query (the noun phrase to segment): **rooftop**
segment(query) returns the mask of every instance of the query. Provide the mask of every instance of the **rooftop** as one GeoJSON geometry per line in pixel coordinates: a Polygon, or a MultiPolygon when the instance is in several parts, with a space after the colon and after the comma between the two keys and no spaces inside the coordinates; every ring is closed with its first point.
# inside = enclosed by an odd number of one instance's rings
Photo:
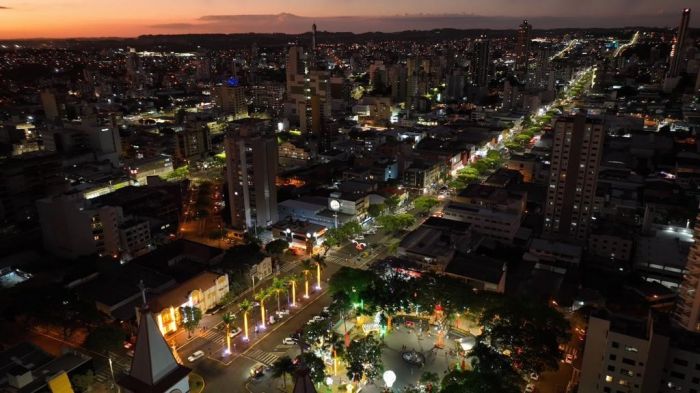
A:
{"type": "Polygon", "coordinates": [[[505,263],[506,262],[485,256],[472,254],[457,253],[446,268],[445,272],[456,275],[461,276],[488,283],[499,283],[505,271],[505,263]]]}

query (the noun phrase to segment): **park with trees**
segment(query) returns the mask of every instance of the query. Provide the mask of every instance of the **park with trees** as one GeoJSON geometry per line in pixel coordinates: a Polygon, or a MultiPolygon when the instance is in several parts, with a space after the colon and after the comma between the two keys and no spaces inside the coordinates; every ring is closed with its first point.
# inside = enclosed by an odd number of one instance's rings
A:
{"type": "MultiPolygon", "coordinates": [[[[329,290],[333,299],[327,320],[307,324],[300,339],[310,354],[329,365],[324,372],[344,378],[357,386],[368,383],[381,384],[382,373],[392,366],[392,355],[409,353],[404,347],[411,342],[407,338],[419,337],[435,346],[415,353],[430,360],[431,353],[437,349],[446,352],[443,371],[427,368],[399,376],[400,381],[408,380],[403,387],[408,392],[521,392],[529,375],[557,369],[561,356],[560,345],[570,338],[569,323],[560,312],[547,303],[526,299],[515,299],[499,294],[464,289],[466,284],[447,277],[429,273],[400,272],[384,267],[368,270],[343,267],[330,279],[329,290]],[[466,347],[454,337],[470,337],[472,344],[466,347]],[[342,324],[351,323],[355,327],[343,334],[342,324]]],[[[286,360],[280,359],[278,376],[288,375],[286,360]]],[[[324,379],[315,380],[320,384],[324,379]]]]}

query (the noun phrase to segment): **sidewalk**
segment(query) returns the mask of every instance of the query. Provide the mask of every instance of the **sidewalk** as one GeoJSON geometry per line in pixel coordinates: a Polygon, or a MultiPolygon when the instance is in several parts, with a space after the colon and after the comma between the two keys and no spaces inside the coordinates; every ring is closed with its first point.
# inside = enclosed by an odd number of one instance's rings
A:
{"type": "MultiPolygon", "coordinates": [[[[238,295],[224,309],[214,314],[206,314],[202,316],[199,326],[205,332],[211,330],[216,329],[223,324],[221,317],[225,312],[231,312],[235,314],[239,312],[238,303],[253,293],[253,288],[250,287],[238,295]]],[[[192,337],[188,337],[188,332],[184,329],[179,329],[174,333],[166,336],[165,338],[172,346],[173,342],[178,349],[200,337],[201,334],[199,330],[193,333],[192,337]]],[[[288,272],[300,265],[300,260],[292,260],[284,264],[280,270],[280,275],[288,272]]],[[[269,285],[275,275],[272,275],[257,283],[255,287],[256,291],[269,285]]]]}

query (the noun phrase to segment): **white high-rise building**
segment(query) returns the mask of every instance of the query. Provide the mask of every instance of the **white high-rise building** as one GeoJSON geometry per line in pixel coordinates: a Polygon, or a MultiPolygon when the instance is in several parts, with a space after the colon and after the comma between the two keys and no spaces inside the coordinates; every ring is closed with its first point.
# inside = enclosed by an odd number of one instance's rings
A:
{"type": "Polygon", "coordinates": [[[278,220],[276,179],[278,168],[278,148],[275,136],[269,136],[251,127],[240,127],[242,128],[229,130],[225,139],[225,148],[227,164],[227,177],[232,227],[239,229],[262,227],[267,227],[278,220]]]}

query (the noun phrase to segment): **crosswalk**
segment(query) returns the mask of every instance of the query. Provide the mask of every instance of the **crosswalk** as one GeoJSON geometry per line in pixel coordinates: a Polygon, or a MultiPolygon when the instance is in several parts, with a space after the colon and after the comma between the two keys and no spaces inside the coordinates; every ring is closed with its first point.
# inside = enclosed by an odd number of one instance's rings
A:
{"type": "Polygon", "coordinates": [[[253,349],[245,354],[245,356],[264,364],[270,366],[279,359],[279,356],[274,353],[265,352],[261,350],[257,349],[253,349]]]}
{"type": "Polygon", "coordinates": [[[221,330],[215,329],[210,329],[206,331],[205,331],[203,335],[199,336],[210,342],[215,343],[223,344],[225,340],[224,338],[225,334],[225,332],[221,330]]]}
{"type": "Polygon", "coordinates": [[[565,358],[566,356],[567,355],[572,355],[572,358],[575,359],[578,357],[578,349],[574,346],[570,344],[564,344],[559,346],[559,348],[563,353],[565,358]]]}
{"type": "Polygon", "coordinates": [[[263,351],[259,349],[253,349],[245,353],[246,357],[264,364],[270,366],[275,362],[281,357],[287,354],[287,352],[293,347],[290,345],[280,344],[275,347],[274,351],[270,352],[263,351]]]}

